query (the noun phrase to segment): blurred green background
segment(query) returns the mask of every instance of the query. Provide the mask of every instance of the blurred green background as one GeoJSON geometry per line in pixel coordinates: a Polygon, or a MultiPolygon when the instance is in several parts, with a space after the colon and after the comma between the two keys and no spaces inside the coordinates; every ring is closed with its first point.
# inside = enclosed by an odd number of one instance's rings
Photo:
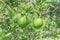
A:
{"type": "Polygon", "coordinates": [[[25,0],[21,0],[23,1],[19,0],[0,0],[0,40],[60,40],[60,0],[31,0],[33,1],[25,0]]]}

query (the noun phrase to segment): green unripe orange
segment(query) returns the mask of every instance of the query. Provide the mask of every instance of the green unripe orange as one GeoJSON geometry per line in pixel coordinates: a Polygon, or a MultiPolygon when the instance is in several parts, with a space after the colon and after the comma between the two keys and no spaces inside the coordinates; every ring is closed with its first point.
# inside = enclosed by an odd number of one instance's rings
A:
{"type": "Polygon", "coordinates": [[[27,22],[27,20],[26,16],[21,17],[18,21],[19,25],[22,26],[26,26],[27,22]]]}
{"type": "Polygon", "coordinates": [[[34,20],[34,26],[38,28],[42,26],[43,22],[43,19],[42,18],[38,18],[34,20]]]}

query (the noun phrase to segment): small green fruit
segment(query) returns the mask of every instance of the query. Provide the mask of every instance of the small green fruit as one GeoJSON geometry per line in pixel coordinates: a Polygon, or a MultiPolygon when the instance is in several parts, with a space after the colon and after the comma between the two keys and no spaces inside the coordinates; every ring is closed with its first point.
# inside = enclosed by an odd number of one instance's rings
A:
{"type": "Polygon", "coordinates": [[[43,19],[41,18],[37,18],[39,19],[35,19],[34,22],[34,26],[37,28],[41,27],[43,23],[43,19]]]}
{"type": "Polygon", "coordinates": [[[26,16],[21,17],[18,21],[19,25],[22,26],[26,26],[27,22],[27,20],[26,16]]]}

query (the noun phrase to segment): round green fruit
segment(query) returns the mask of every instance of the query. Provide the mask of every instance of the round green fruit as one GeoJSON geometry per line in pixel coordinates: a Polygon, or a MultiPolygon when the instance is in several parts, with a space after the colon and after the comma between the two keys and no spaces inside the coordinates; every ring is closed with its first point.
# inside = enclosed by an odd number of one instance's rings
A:
{"type": "Polygon", "coordinates": [[[38,18],[34,20],[34,26],[38,28],[42,26],[43,22],[43,19],[42,18],[38,18]]]}
{"type": "Polygon", "coordinates": [[[27,22],[27,20],[26,16],[21,17],[18,21],[19,25],[22,26],[26,26],[27,22]]]}

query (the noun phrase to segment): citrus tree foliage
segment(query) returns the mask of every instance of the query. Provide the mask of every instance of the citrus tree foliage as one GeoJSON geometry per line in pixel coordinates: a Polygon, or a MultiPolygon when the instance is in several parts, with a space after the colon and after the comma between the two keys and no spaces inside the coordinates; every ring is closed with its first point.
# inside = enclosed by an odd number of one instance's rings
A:
{"type": "Polygon", "coordinates": [[[46,0],[36,0],[32,2],[28,1],[22,1],[22,2],[18,0],[0,0],[0,40],[38,40],[42,38],[51,37],[60,37],[60,36],[57,35],[60,35],[59,29],[60,29],[59,27],[58,29],[59,25],[57,24],[60,24],[60,18],[59,20],[60,16],[60,7],[59,9],[60,5],[60,1],[58,0],[48,0],[50,1],[46,0]]]}

